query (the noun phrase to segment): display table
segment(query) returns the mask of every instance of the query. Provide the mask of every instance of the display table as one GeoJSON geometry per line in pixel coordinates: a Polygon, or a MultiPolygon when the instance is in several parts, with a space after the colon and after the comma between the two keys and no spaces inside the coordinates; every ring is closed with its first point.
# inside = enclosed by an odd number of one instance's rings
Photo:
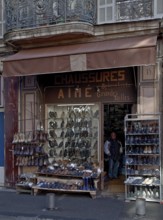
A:
{"type": "Polygon", "coordinates": [[[92,198],[96,198],[96,194],[98,186],[98,181],[99,183],[100,178],[85,177],[81,177],[68,175],[63,175],[47,173],[36,173],[36,181],[37,183],[32,188],[34,195],[36,195],[44,191],[50,192],[73,193],[88,193],[90,194],[92,198]]]}

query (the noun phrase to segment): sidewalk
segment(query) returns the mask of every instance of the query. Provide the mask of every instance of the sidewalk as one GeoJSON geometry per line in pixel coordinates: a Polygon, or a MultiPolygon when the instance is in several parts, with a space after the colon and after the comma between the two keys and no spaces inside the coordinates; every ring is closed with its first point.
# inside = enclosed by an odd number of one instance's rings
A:
{"type": "Polygon", "coordinates": [[[56,206],[58,209],[53,211],[47,210],[48,205],[47,200],[47,195],[42,195],[34,196],[26,194],[18,194],[13,190],[0,190],[0,220],[53,220],[51,219],[60,220],[122,220],[139,219],[148,220],[161,220],[163,217],[163,206],[158,203],[146,203],[146,216],[144,217],[135,215],[135,202],[126,203],[123,197],[109,197],[99,196],[95,199],[91,199],[87,194],[83,195],[59,194],[55,196],[56,200],[56,206]]]}

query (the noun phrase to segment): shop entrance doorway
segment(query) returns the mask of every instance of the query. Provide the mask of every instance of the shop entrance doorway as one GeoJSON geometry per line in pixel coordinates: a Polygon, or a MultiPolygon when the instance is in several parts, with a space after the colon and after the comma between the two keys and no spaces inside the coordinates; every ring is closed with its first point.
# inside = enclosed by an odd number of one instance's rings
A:
{"type": "Polygon", "coordinates": [[[116,134],[117,138],[122,144],[123,154],[122,152],[121,157],[119,161],[118,175],[118,179],[108,179],[108,172],[109,164],[108,160],[104,159],[104,169],[105,173],[104,182],[104,190],[108,192],[109,193],[123,193],[125,190],[124,182],[125,178],[125,150],[124,148],[125,144],[124,125],[124,119],[126,114],[131,114],[131,110],[132,106],[131,104],[104,104],[104,142],[109,139],[110,135],[110,134],[113,130],[116,134]]]}

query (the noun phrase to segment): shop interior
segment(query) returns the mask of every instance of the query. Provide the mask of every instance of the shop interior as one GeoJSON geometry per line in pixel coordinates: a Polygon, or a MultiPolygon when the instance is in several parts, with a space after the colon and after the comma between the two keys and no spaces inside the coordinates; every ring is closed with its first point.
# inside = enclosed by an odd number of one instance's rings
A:
{"type": "Polygon", "coordinates": [[[105,173],[104,180],[104,190],[108,192],[109,193],[124,193],[125,191],[125,187],[124,183],[125,177],[125,142],[124,125],[124,121],[125,115],[130,114],[131,114],[132,106],[131,104],[104,104],[104,142],[109,138],[110,134],[113,130],[117,135],[117,139],[122,143],[123,151],[119,162],[118,177],[117,179],[110,180],[106,177],[108,173],[108,161],[104,161],[104,169],[105,173]]]}

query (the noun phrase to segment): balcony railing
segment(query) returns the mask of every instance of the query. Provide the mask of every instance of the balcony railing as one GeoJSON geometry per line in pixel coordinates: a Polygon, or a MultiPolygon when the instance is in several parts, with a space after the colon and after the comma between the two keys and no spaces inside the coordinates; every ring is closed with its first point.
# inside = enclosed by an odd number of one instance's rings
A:
{"type": "Polygon", "coordinates": [[[17,29],[24,28],[37,27],[41,25],[50,25],[59,23],[76,22],[85,22],[93,24],[96,22],[96,0],[5,0],[6,16],[6,30],[9,31],[17,29]]]}
{"type": "Polygon", "coordinates": [[[157,18],[163,18],[163,5],[162,0],[112,0],[112,2],[106,4],[107,1],[93,0],[5,0],[6,16],[6,32],[23,28],[34,28],[43,25],[52,25],[60,23],[60,24],[70,22],[83,22],[87,23],[92,24],[112,23],[122,21],[130,21],[147,19],[159,17],[157,18]]]}
{"type": "Polygon", "coordinates": [[[148,18],[153,18],[154,16],[154,0],[117,0],[116,5],[116,20],[118,21],[127,20],[125,21],[132,20],[136,20],[148,18]]]}

